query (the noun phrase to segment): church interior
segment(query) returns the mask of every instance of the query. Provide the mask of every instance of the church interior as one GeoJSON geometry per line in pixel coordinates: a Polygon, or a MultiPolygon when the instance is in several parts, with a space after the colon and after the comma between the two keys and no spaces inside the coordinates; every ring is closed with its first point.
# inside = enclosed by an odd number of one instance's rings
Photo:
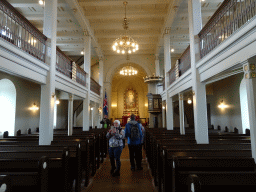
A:
{"type": "Polygon", "coordinates": [[[95,192],[102,191],[203,192],[207,191],[248,190],[256,186],[256,37],[256,0],[0,0],[0,191],[15,192],[19,190],[33,191],[95,192]],[[125,132],[133,114],[140,127],[145,129],[141,137],[142,168],[133,171],[130,166],[132,140],[126,138],[121,155],[121,167],[120,176],[114,178],[110,173],[110,141],[106,136],[114,125],[114,120],[119,120],[121,127],[125,132]]]}

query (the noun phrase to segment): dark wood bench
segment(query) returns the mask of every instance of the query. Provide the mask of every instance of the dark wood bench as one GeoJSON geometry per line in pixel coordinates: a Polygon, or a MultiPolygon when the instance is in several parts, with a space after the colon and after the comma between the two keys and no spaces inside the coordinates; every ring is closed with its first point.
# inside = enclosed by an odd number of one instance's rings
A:
{"type": "Polygon", "coordinates": [[[44,192],[50,192],[51,187],[49,184],[49,168],[56,159],[43,156],[38,160],[32,159],[34,160],[20,159],[0,159],[0,182],[1,184],[0,191],[26,191],[31,192],[35,191],[44,192]],[[6,190],[3,189],[6,188],[6,190]]]}
{"type": "Polygon", "coordinates": [[[75,185],[76,192],[77,192],[81,191],[82,173],[82,168],[81,161],[82,163],[81,152],[81,144],[77,144],[78,145],[70,145],[69,144],[68,149],[67,146],[45,145],[39,145],[37,146],[33,145],[29,146],[25,146],[17,145],[19,146],[11,145],[7,146],[9,145],[0,146],[0,151],[10,152],[13,151],[25,152],[28,151],[43,151],[56,150],[60,151],[65,150],[65,148],[68,150],[69,154],[69,158],[68,167],[69,171],[68,172],[70,180],[72,179],[76,181],[76,187],[75,185]]]}
{"type": "Polygon", "coordinates": [[[162,154],[161,152],[162,162],[162,169],[163,177],[158,180],[162,181],[162,187],[160,183],[161,190],[166,191],[172,191],[174,183],[169,182],[168,178],[172,178],[172,180],[176,180],[171,177],[175,177],[175,173],[173,172],[176,165],[174,163],[174,158],[177,157],[181,157],[208,158],[221,158],[232,157],[233,159],[250,158],[251,158],[251,150],[229,150],[217,149],[219,150],[213,149],[185,149],[179,150],[163,149],[162,154]]]}
{"type": "MultiPolygon", "coordinates": [[[[252,191],[256,185],[256,173],[254,172],[235,172],[231,171],[233,172],[194,172],[189,175],[186,180],[182,181],[186,186],[187,186],[185,191],[191,192],[191,191],[195,192],[216,191],[220,192],[235,191],[252,191]]],[[[187,175],[187,173],[184,174],[187,175]]]]}
{"type": "MultiPolygon", "coordinates": [[[[72,179],[69,175],[69,162],[70,154],[67,148],[63,149],[65,150],[60,150],[28,151],[1,151],[0,154],[0,160],[9,160],[11,159],[20,160],[25,164],[26,162],[29,166],[29,162],[35,161],[39,161],[40,157],[46,156],[50,159],[55,157],[55,161],[49,162],[49,167],[48,165],[49,173],[49,185],[53,191],[57,191],[58,190],[67,192],[71,190],[73,180],[72,179]]],[[[2,166],[2,169],[4,169],[4,166],[2,166]]]]}
{"type": "Polygon", "coordinates": [[[194,149],[216,149],[234,150],[238,149],[242,150],[244,149],[251,150],[251,144],[199,144],[179,144],[165,143],[161,143],[161,141],[158,141],[156,152],[153,154],[155,154],[153,162],[154,162],[152,168],[151,166],[152,172],[153,177],[154,175],[155,181],[155,185],[158,185],[159,181],[159,177],[161,174],[161,173],[162,167],[161,156],[160,154],[163,149],[169,149],[180,150],[187,149],[185,150],[194,149]]]}

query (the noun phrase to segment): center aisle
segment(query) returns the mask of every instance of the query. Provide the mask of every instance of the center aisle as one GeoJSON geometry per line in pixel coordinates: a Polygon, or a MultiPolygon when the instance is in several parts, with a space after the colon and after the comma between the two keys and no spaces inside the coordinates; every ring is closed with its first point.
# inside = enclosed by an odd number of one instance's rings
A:
{"type": "Polygon", "coordinates": [[[143,192],[157,192],[153,185],[153,179],[150,173],[146,159],[144,149],[143,152],[143,158],[142,162],[143,170],[139,170],[131,171],[130,168],[129,151],[127,143],[126,139],[126,145],[122,152],[121,157],[121,169],[119,177],[111,177],[110,172],[111,167],[109,157],[106,158],[104,162],[99,169],[92,180],[87,189],[82,190],[82,192],[124,192],[134,191],[143,192]]]}

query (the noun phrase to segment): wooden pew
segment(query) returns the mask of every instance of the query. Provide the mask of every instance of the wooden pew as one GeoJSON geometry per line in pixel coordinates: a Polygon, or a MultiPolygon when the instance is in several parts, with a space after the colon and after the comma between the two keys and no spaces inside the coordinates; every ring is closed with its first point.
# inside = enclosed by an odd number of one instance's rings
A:
{"type": "Polygon", "coordinates": [[[172,177],[176,176],[174,172],[175,165],[173,159],[175,157],[192,157],[197,158],[201,157],[208,158],[222,158],[231,157],[234,159],[238,158],[239,159],[243,157],[244,158],[251,158],[251,150],[229,150],[217,149],[219,150],[211,149],[188,149],[178,150],[164,149],[161,153],[163,169],[162,170],[163,176],[160,180],[162,184],[160,184],[161,191],[170,191],[170,192],[174,190],[173,186],[175,186],[175,183],[171,182],[168,182],[168,178],[172,178],[172,182],[176,180],[172,177]]]}
{"type": "Polygon", "coordinates": [[[44,156],[39,159],[40,160],[34,159],[29,159],[31,160],[25,159],[0,159],[0,174],[8,176],[9,183],[7,185],[7,191],[27,191],[31,192],[36,191],[45,192],[49,192],[51,188],[49,184],[49,167],[51,163],[56,159],[52,158],[49,158],[45,156],[44,156]]]}
{"type": "MultiPolygon", "coordinates": [[[[36,151],[1,151],[0,154],[0,161],[3,160],[7,160],[7,161],[11,159],[14,160],[20,160],[24,163],[24,167],[26,162],[29,166],[29,162],[34,161],[39,161],[39,159],[43,156],[47,156],[49,159],[54,158],[55,160],[49,162],[49,167],[48,165],[49,173],[49,187],[50,185],[52,191],[54,191],[58,190],[67,192],[71,190],[72,185],[72,181],[69,175],[69,162],[70,154],[67,148],[63,149],[65,150],[58,150],[36,151]]],[[[4,166],[2,166],[2,171],[4,168],[4,166]]]]}
{"type": "Polygon", "coordinates": [[[188,189],[184,191],[192,192],[191,191],[195,192],[216,191],[220,192],[235,191],[251,191],[256,185],[256,173],[254,172],[235,172],[231,171],[233,172],[194,172],[189,175],[187,179],[183,181],[185,186],[186,184],[188,189]]]}
{"type": "Polygon", "coordinates": [[[77,145],[68,146],[68,148],[65,146],[42,145],[38,146],[32,146],[34,145],[29,146],[25,146],[17,145],[19,146],[11,145],[7,146],[9,145],[0,146],[0,151],[10,152],[13,151],[24,151],[22,152],[31,151],[39,151],[60,150],[65,150],[65,148],[67,149],[70,155],[69,159],[68,166],[69,171],[68,172],[70,180],[76,180],[76,184],[75,188],[76,192],[80,192],[81,191],[82,175],[82,169],[81,160],[82,162],[81,155],[81,149],[80,151],[81,144],[77,144],[77,145]]]}
{"type": "MultiPolygon", "coordinates": [[[[84,186],[86,187],[89,183],[89,180],[91,172],[93,168],[90,167],[90,163],[93,165],[93,162],[90,162],[91,159],[94,160],[91,158],[90,157],[90,150],[93,150],[93,145],[92,140],[91,142],[89,138],[87,141],[83,141],[79,140],[80,141],[70,140],[56,140],[51,142],[51,145],[55,145],[68,146],[76,146],[80,144],[81,156],[82,175],[84,173],[85,175],[84,180],[85,178],[85,182],[84,186]]],[[[96,168],[93,169],[96,170],[96,168]]]]}
{"type": "Polygon", "coordinates": [[[0,175],[0,191],[11,192],[13,191],[11,187],[11,183],[10,176],[8,175],[0,175]]]}

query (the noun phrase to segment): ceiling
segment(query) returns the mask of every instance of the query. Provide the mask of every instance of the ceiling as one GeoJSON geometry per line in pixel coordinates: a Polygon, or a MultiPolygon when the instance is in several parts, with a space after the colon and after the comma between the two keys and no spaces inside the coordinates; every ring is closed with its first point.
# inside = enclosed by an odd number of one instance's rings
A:
{"type": "MultiPolygon", "coordinates": [[[[166,28],[170,28],[171,40],[171,47],[175,50],[172,54],[173,57],[178,59],[189,44],[188,8],[187,0],[127,0],[127,16],[129,24],[128,34],[136,40],[139,45],[139,50],[134,54],[156,54],[163,55],[163,34],[166,28]]],[[[80,6],[84,16],[89,21],[90,29],[94,34],[94,40],[92,43],[92,56],[97,56],[99,48],[104,56],[114,55],[116,54],[112,49],[112,44],[114,40],[124,33],[122,25],[124,17],[124,9],[123,0],[77,0],[80,6]]],[[[83,29],[80,22],[76,18],[73,9],[69,6],[71,1],[76,0],[58,0],[57,42],[57,46],[69,56],[75,58],[80,58],[84,43],[83,29]]],[[[7,0],[34,25],[41,31],[43,31],[44,7],[38,3],[38,0],[7,0]]],[[[202,4],[202,14],[203,26],[207,22],[223,1],[224,0],[205,0],[202,4]]]]}

